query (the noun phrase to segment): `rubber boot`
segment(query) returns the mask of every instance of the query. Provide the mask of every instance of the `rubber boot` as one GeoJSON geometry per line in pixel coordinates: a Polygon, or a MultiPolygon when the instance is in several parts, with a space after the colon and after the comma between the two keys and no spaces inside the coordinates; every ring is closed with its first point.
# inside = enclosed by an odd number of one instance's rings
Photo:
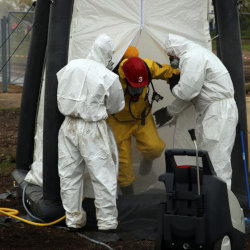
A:
{"type": "Polygon", "coordinates": [[[146,176],[147,175],[151,172],[152,166],[153,161],[149,160],[148,160],[145,158],[143,158],[140,164],[139,170],[139,174],[142,176],[146,176]]]}
{"type": "Polygon", "coordinates": [[[129,195],[134,194],[134,191],[132,183],[131,185],[124,187],[120,187],[121,191],[123,195],[129,195]]]}

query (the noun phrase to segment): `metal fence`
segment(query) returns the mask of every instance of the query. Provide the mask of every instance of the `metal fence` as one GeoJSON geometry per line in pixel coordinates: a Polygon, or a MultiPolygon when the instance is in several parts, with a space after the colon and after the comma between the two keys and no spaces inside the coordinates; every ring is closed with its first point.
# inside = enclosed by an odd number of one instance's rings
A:
{"type": "MultiPolygon", "coordinates": [[[[1,20],[1,56],[0,69],[2,69],[1,76],[0,80],[4,83],[13,84],[21,84],[23,83],[26,64],[28,53],[32,27],[34,12],[32,11],[28,12],[16,11],[9,11],[7,17],[3,17],[1,20]],[[2,70],[3,65],[4,67],[2,70]]],[[[6,88],[3,85],[3,92],[7,91],[7,85],[6,88]]]]}

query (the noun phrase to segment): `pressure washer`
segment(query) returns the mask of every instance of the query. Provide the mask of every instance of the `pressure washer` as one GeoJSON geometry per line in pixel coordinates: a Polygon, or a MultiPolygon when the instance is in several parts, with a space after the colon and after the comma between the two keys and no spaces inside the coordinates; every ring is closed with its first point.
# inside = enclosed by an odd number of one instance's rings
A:
{"type": "Polygon", "coordinates": [[[166,201],[160,204],[159,228],[156,241],[156,249],[208,249],[214,250],[218,249],[225,250],[239,250],[243,249],[244,242],[245,226],[243,211],[235,195],[227,187],[226,183],[215,174],[208,152],[203,150],[198,150],[195,136],[195,132],[192,128],[189,132],[193,141],[195,146],[195,150],[189,149],[171,149],[165,151],[165,156],[166,172],[158,177],[165,184],[166,192],[166,201]],[[196,166],[190,165],[176,165],[175,156],[182,157],[196,157],[196,166]]]}

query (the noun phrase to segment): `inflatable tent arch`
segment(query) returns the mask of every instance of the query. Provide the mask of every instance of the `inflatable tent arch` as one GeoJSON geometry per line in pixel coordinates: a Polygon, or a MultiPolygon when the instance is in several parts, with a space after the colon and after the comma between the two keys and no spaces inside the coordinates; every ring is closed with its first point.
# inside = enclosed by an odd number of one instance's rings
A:
{"type": "MultiPolygon", "coordinates": [[[[101,33],[105,33],[113,38],[116,46],[114,60],[117,63],[130,43],[138,48],[141,57],[150,58],[161,63],[165,63],[169,60],[164,51],[165,34],[168,32],[182,35],[204,46],[211,48],[211,44],[208,27],[207,16],[207,1],[202,3],[198,0],[185,0],[174,2],[169,0],[155,1],[151,0],[123,1],[103,1],[71,0],[53,1],[50,7],[50,1],[37,0],[34,24],[24,83],[18,135],[17,156],[17,169],[12,173],[18,183],[23,183],[24,179],[31,184],[27,189],[27,194],[31,200],[32,209],[35,214],[45,220],[50,220],[56,218],[64,213],[60,199],[60,187],[57,166],[57,140],[58,131],[63,120],[63,116],[58,112],[56,99],[57,83],[56,74],[69,60],[86,56],[94,39],[101,33]]],[[[241,56],[235,55],[234,50],[241,51],[239,37],[238,16],[234,1],[229,1],[222,3],[215,1],[217,19],[222,60],[228,68],[234,81],[236,92],[236,99],[240,112],[241,129],[246,133],[246,121],[244,101],[244,85],[241,56]],[[228,31],[226,21],[234,24],[236,33],[232,34],[228,31]],[[239,69],[234,69],[228,57],[238,61],[239,69]],[[235,44],[225,45],[229,35],[234,37],[235,44]],[[233,14],[234,19],[227,15],[223,17],[227,11],[233,14]],[[226,50],[233,54],[229,56],[225,52],[226,50]]],[[[187,122],[187,117],[193,117],[194,113],[191,107],[190,112],[185,112],[178,120],[176,128],[164,127],[158,130],[160,135],[165,141],[168,148],[176,147],[187,148],[193,147],[186,130],[193,127],[193,121],[187,122]],[[186,129],[181,128],[185,120],[186,129]]],[[[153,174],[143,178],[137,175],[136,182],[136,195],[141,195],[143,191],[148,191],[163,190],[165,186],[157,181],[158,176],[165,171],[164,153],[159,159],[155,160],[153,174]]],[[[155,88],[164,96],[164,100],[154,105],[155,110],[169,103],[173,98],[168,89],[168,85],[161,81],[155,81],[155,88]]],[[[238,180],[243,180],[243,172],[238,168],[241,163],[241,156],[239,136],[237,136],[234,152],[235,161],[233,168],[238,180]]],[[[133,162],[136,170],[140,160],[140,156],[136,155],[133,162]]],[[[235,185],[238,192],[242,193],[243,188],[235,185]]]]}

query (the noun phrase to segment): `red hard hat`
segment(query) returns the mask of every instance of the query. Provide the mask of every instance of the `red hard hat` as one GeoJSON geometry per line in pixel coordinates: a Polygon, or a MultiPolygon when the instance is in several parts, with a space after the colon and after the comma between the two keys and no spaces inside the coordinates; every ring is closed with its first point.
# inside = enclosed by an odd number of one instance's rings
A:
{"type": "Polygon", "coordinates": [[[132,57],[127,60],[124,63],[122,67],[123,70],[126,78],[129,84],[133,87],[143,87],[147,85],[148,83],[148,74],[146,66],[144,63],[144,61],[138,57],[132,57]]]}

